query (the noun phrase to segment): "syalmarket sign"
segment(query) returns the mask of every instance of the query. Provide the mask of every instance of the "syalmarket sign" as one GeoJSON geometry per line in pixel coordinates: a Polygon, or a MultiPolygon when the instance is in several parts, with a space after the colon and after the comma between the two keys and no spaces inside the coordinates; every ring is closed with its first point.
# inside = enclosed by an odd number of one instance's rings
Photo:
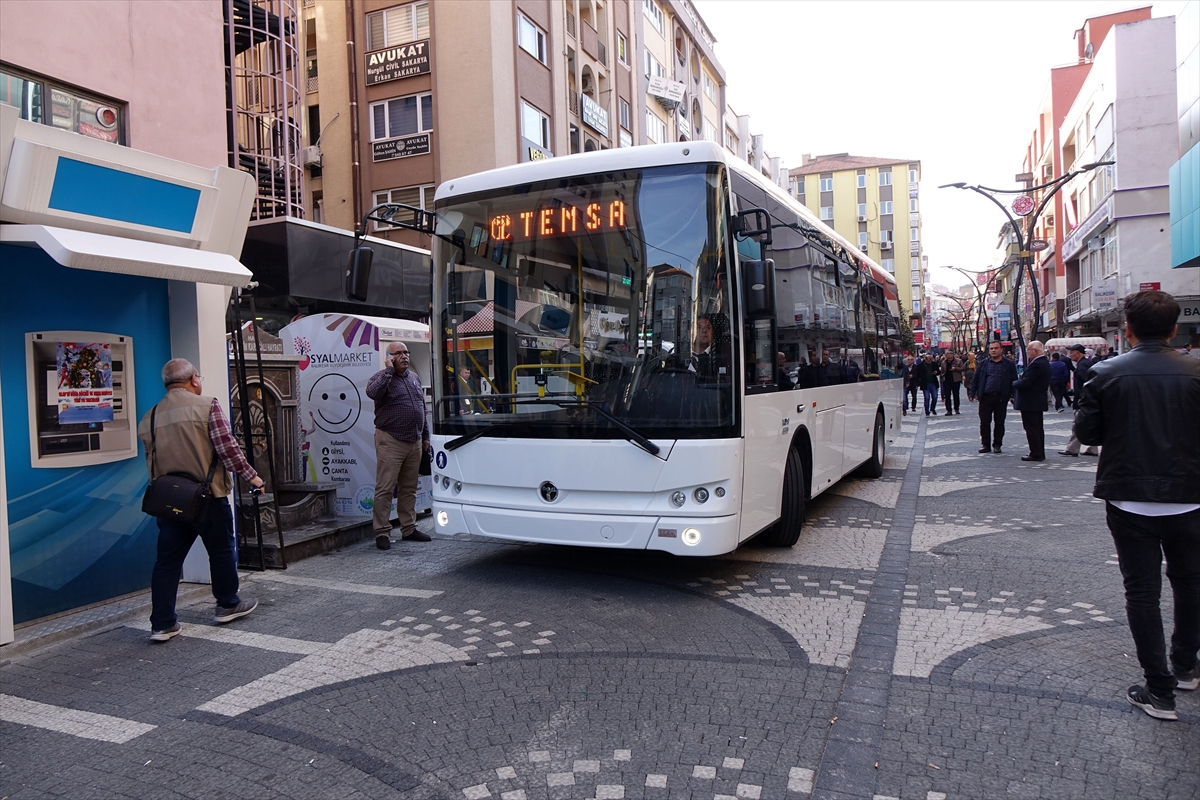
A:
{"type": "Polygon", "coordinates": [[[424,40],[366,54],[364,55],[364,79],[367,86],[430,73],[430,40],[424,40]]]}

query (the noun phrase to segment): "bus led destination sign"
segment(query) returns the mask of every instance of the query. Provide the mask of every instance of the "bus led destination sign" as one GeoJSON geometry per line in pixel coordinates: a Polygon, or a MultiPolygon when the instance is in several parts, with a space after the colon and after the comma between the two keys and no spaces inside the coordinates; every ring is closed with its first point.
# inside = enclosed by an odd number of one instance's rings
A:
{"type": "Polygon", "coordinates": [[[489,234],[494,241],[519,241],[626,229],[626,206],[623,200],[614,200],[605,204],[593,203],[580,207],[566,205],[556,208],[538,208],[494,215],[489,219],[489,234]]]}

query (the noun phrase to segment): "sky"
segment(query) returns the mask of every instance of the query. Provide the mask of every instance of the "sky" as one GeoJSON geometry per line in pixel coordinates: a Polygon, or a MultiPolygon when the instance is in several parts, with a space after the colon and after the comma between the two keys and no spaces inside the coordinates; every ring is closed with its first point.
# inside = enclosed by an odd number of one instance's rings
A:
{"type": "Polygon", "coordinates": [[[978,272],[992,265],[1003,214],[983,196],[937,186],[957,182],[1012,189],[1053,67],[1076,63],[1075,33],[1087,18],[1152,4],[1154,17],[1175,16],[1184,2],[1139,3],[1104,0],[942,0],[938,2],[851,0],[692,0],[717,40],[716,55],[726,73],[729,103],[738,114],[750,114],[751,133],[764,135],[766,151],[790,168],[800,166],[803,154],[843,153],[921,161],[922,250],[929,258],[933,282],[956,288],[966,281],[943,264],[978,272]]]}

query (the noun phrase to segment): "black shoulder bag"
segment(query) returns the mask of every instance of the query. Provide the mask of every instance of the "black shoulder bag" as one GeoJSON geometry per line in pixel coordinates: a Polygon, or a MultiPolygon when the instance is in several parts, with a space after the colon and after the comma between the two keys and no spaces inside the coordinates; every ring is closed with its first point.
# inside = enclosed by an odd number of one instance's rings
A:
{"type": "MultiPolygon", "coordinates": [[[[188,473],[178,472],[161,475],[152,479],[143,496],[142,512],[158,518],[190,522],[200,519],[206,513],[211,493],[211,484],[218,461],[218,456],[214,448],[213,458],[206,478],[202,481],[188,473]]],[[[151,463],[156,466],[155,416],[157,409],[156,405],[151,411],[151,463]]]]}

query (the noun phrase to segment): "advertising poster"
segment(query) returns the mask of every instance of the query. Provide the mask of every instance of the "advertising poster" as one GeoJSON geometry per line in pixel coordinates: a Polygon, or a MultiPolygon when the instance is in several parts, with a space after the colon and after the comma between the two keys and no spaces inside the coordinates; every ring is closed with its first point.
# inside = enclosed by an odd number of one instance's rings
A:
{"type": "Polygon", "coordinates": [[[56,398],[59,424],[110,422],[114,420],[111,348],[109,344],[96,343],[58,342],[56,346],[57,376],[56,398]]]}
{"type": "Polygon", "coordinates": [[[370,517],[372,513],[375,476],[374,433],[374,404],[365,394],[368,379],[380,368],[378,360],[379,332],[375,326],[357,318],[338,314],[324,314],[303,318],[287,326],[280,332],[285,352],[299,356],[300,420],[305,479],[338,485],[336,512],[339,516],[370,517]]]}

